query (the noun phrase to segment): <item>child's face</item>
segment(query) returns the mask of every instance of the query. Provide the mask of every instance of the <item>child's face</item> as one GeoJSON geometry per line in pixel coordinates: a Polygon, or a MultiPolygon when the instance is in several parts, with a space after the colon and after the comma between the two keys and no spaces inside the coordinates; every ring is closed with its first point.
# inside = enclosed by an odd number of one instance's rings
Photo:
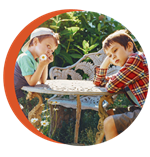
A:
{"type": "Polygon", "coordinates": [[[51,54],[56,50],[57,46],[55,40],[54,41],[53,37],[49,37],[44,39],[40,42],[39,41],[37,38],[37,43],[35,45],[35,51],[38,57],[39,57],[43,54],[44,54],[48,57],[50,57],[54,54],[51,54]]]}
{"type": "Polygon", "coordinates": [[[109,58],[111,63],[118,66],[122,67],[125,63],[127,60],[128,56],[132,53],[133,53],[133,46],[132,46],[133,44],[131,42],[129,43],[127,48],[125,49],[123,46],[116,42],[114,42],[109,46],[111,47],[107,48],[106,53],[109,58]]]}

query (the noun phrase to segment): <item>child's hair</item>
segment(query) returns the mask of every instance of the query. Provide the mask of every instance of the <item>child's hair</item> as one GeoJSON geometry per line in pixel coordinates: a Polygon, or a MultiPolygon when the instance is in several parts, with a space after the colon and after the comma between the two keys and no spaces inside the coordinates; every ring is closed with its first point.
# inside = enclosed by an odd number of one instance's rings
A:
{"type": "Polygon", "coordinates": [[[128,34],[127,30],[118,30],[108,36],[103,42],[102,45],[103,43],[103,48],[104,52],[107,48],[109,48],[112,43],[115,42],[119,43],[121,45],[126,49],[128,45],[128,42],[132,42],[133,44],[133,51],[134,53],[138,51],[138,50],[133,40],[128,34]]]}
{"type": "MultiPolygon", "coordinates": [[[[59,38],[59,34],[58,33],[54,33],[54,35],[47,34],[47,35],[36,36],[41,44],[42,40],[43,40],[49,37],[53,37],[57,46],[58,46],[59,42],[60,44],[59,38]]],[[[30,41],[29,47],[32,46],[33,46],[33,40],[35,37],[30,41]]]]}

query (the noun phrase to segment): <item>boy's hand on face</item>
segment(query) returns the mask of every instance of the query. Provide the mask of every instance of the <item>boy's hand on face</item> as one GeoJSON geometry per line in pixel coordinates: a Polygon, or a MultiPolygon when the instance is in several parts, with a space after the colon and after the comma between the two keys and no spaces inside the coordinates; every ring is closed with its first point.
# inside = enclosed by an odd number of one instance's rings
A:
{"type": "Polygon", "coordinates": [[[111,63],[109,56],[107,56],[104,60],[100,67],[102,69],[107,69],[111,63]]]}
{"type": "Polygon", "coordinates": [[[48,56],[46,60],[43,60],[39,58],[39,66],[43,67],[47,65],[52,62],[53,62],[53,56],[52,54],[49,58],[48,56]]]}
{"type": "Polygon", "coordinates": [[[107,62],[107,64],[111,64],[110,57],[108,55],[105,59],[105,62],[107,62]]]}
{"type": "Polygon", "coordinates": [[[54,58],[52,54],[50,57],[48,57],[50,61],[50,63],[54,61],[54,58]]]}

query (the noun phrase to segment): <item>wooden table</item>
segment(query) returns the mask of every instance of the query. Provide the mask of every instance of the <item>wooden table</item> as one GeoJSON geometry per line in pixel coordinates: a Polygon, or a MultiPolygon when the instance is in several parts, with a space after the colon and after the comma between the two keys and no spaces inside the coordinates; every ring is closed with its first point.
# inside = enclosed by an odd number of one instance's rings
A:
{"type": "Polygon", "coordinates": [[[103,124],[104,119],[108,116],[104,109],[102,105],[102,103],[105,99],[109,104],[112,104],[113,102],[112,97],[113,93],[111,93],[107,92],[105,88],[95,86],[92,81],[78,80],[47,80],[45,84],[39,84],[33,87],[27,86],[22,87],[22,90],[28,91],[29,93],[27,96],[27,98],[32,99],[33,97],[37,97],[39,98],[39,102],[37,106],[35,106],[33,110],[30,112],[29,117],[29,122],[33,116],[37,111],[36,118],[40,118],[40,114],[42,111],[42,105],[40,104],[43,104],[41,95],[39,93],[53,94],[66,95],[77,95],[77,102],[76,117],[75,132],[74,139],[74,143],[77,144],[78,142],[78,138],[79,128],[81,113],[81,108],[80,95],[102,95],[102,96],[99,102],[99,107],[98,114],[100,118],[99,122],[98,123],[98,131],[96,135],[96,143],[100,143],[102,142],[104,137],[103,124]]]}

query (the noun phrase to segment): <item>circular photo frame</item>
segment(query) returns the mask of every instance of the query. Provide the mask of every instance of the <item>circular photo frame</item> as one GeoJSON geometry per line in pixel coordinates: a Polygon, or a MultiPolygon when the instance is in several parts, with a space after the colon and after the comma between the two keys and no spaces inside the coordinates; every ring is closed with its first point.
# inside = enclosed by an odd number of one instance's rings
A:
{"type": "MultiPolygon", "coordinates": [[[[50,63],[50,67],[54,66],[65,67],[72,65],[85,55],[92,53],[101,51],[102,45],[102,41],[110,34],[117,30],[126,29],[130,35],[134,40],[139,51],[143,52],[144,51],[142,47],[132,32],[125,26],[121,23],[107,15],[101,13],[97,13],[93,11],[85,11],[81,9],[61,9],[46,13],[36,18],[26,25],[17,35],[12,42],[7,52],[4,63],[3,70],[3,82],[4,92],[8,103],[10,108],[15,116],[22,125],[31,132],[37,136],[47,141],[59,144],[67,145],[74,146],[85,146],[84,144],[74,143],[70,143],[66,141],[63,144],[59,141],[50,138],[44,133],[36,128],[33,123],[37,121],[37,118],[32,118],[32,123],[27,118],[18,102],[15,90],[14,81],[14,76],[15,64],[18,56],[22,53],[21,50],[22,47],[29,39],[30,34],[38,27],[43,27],[46,25],[57,32],[58,27],[65,28],[60,34],[60,40],[61,46],[59,45],[55,52],[55,63],[50,63]],[[60,14],[70,13],[68,18],[64,17],[58,17],[60,14]],[[46,23],[46,22],[52,18],[54,22],[46,23]],[[86,13],[83,16],[77,13],[80,12],[86,13]],[[61,26],[57,20],[63,21],[61,26]],[[76,17],[71,12],[77,12],[76,17]],[[70,28],[69,22],[74,23],[70,28]],[[72,22],[69,18],[73,18],[72,22]],[[67,26],[64,24],[66,21],[67,26]],[[81,32],[77,33],[80,29],[81,32]],[[75,18],[79,16],[81,18],[75,18]],[[78,40],[80,37],[80,43],[78,40]],[[65,42],[61,43],[61,40],[65,42]],[[63,44],[66,42],[68,44],[63,44]],[[74,42],[76,44],[71,44],[74,42]],[[78,26],[76,23],[77,20],[78,26]]],[[[88,129],[90,130],[85,129],[86,131],[81,133],[87,134],[87,137],[91,136],[88,142],[86,139],[86,145],[94,145],[94,135],[99,134],[96,130],[88,129]]],[[[100,126],[98,114],[95,116],[98,110],[98,106],[96,110],[89,113],[88,117],[86,112],[83,119],[88,118],[92,115],[96,119],[90,127],[97,128],[97,124],[100,126]]],[[[123,103],[121,102],[129,101],[131,103],[129,99],[125,99],[125,95],[117,97],[117,107],[123,103]]],[[[91,63],[83,65],[86,66],[92,67],[94,63],[91,58],[87,58],[86,61],[91,63]]],[[[82,116],[77,112],[71,111],[72,115],[71,119],[82,116]]],[[[82,79],[88,80],[88,74],[83,74],[83,71],[79,71],[79,75],[82,74],[82,79]]],[[[48,125],[49,125],[49,121],[43,120],[41,122],[42,127],[48,125]]],[[[59,109],[65,112],[64,114],[67,114],[66,109],[62,107],[59,109]]],[[[52,108],[51,110],[57,111],[58,108],[52,108]]],[[[78,134],[74,136],[77,142],[78,134]]],[[[45,61],[47,58],[47,56],[42,56],[45,61]]],[[[110,63],[110,67],[115,68],[110,63]]],[[[144,95],[148,95],[147,90],[144,95]]],[[[109,113],[113,113],[111,109],[109,113]]],[[[76,128],[71,132],[75,132],[76,128]]],[[[72,77],[68,75],[69,79],[72,77]]],[[[103,142],[106,141],[105,137],[103,142]]],[[[77,131],[77,133],[79,129],[79,125],[77,131]]],[[[104,59],[101,58],[102,62],[104,59]]],[[[84,122],[80,122],[83,124],[84,122]]],[[[73,120],[76,121],[76,119],[73,120]]]]}

